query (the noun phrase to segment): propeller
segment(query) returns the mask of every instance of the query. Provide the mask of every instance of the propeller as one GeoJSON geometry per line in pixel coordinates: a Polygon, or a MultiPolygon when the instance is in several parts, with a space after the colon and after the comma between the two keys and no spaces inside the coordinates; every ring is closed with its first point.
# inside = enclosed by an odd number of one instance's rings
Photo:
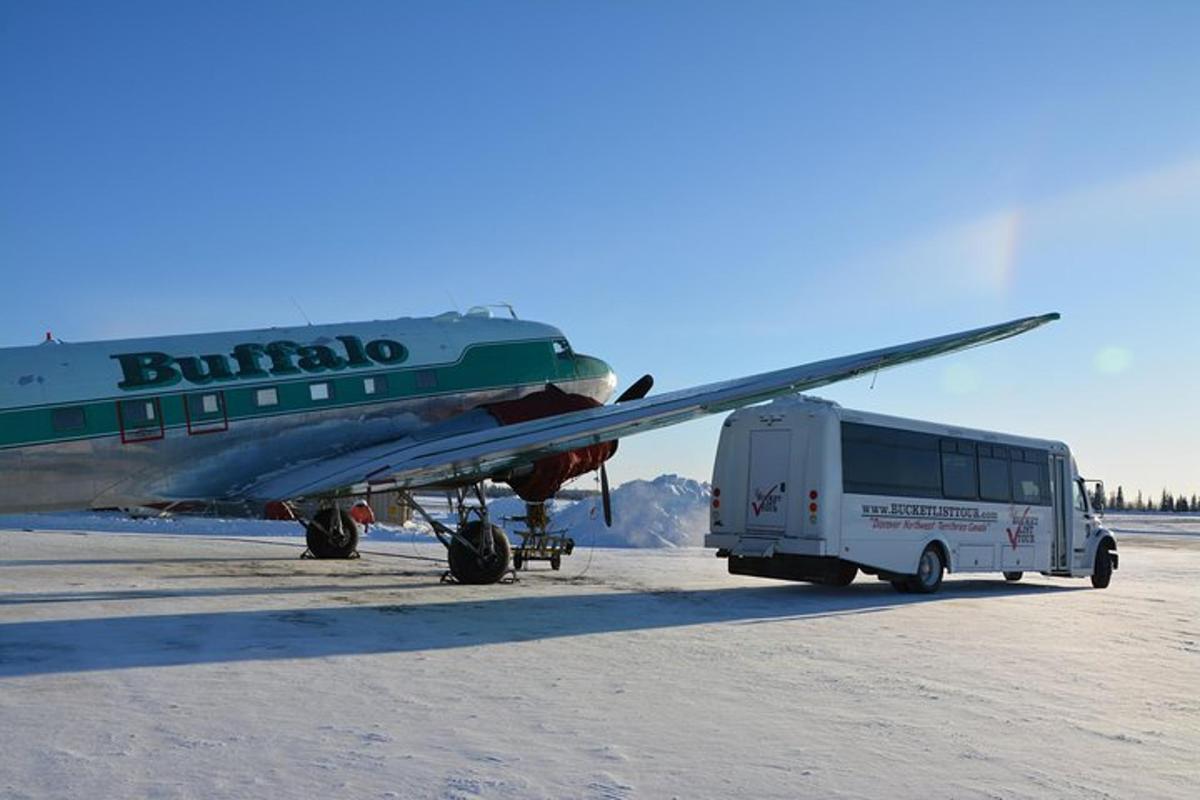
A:
{"type": "Polygon", "coordinates": [[[603,514],[606,527],[612,528],[612,509],[608,478],[606,468],[602,462],[600,470],[601,491],[603,514]]]}
{"type": "MultiPolygon", "coordinates": [[[[640,399],[646,396],[653,386],[654,382],[652,375],[645,374],[626,389],[614,402],[618,403],[640,399]]],[[[601,495],[604,520],[606,527],[611,528],[613,520],[611,498],[608,478],[605,464],[601,463],[600,469],[601,495]]]]}
{"type": "Polygon", "coordinates": [[[653,386],[654,380],[651,374],[645,374],[626,389],[614,402],[619,403],[631,400],[635,400],[644,398],[653,386]]]}

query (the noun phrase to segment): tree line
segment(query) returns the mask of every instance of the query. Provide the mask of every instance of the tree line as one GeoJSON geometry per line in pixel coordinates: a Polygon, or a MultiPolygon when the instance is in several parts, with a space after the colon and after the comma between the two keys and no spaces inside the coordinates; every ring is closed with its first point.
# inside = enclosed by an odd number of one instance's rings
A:
{"type": "Polygon", "coordinates": [[[1164,488],[1159,498],[1145,497],[1139,489],[1134,500],[1127,500],[1124,495],[1123,487],[1119,486],[1105,498],[1101,485],[1097,484],[1090,497],[1092,506],[1096,508],[1120,511],[1200,512],[1200,496],[1194,493],[1189,497],[1184,494],[1175,495],[1164,488]]]}

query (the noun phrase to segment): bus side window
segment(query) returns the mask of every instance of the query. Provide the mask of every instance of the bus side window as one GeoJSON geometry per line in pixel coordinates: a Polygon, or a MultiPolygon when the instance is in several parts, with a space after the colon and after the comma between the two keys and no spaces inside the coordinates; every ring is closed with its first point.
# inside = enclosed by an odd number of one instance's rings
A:
{"type": "Polygon", "coordinates": [[[1011,502],[1012,497],[1008,458],[985,457],[981,454],[979,458],[979,471],[980,495],[982,500],[997,502],[1011,502]]]}
{"type": "Polygon", "coordinates": [[[975,456],[961,453],[953,453],[943,452],[941,456],[943,485],[943,493],[946,498],[953,499],[973,500],[978,498],[975,456]]]}
{"type": "Polygon", "coordinates": [[[1048,486],[1048,465],[1015,460],[1011,462],[1012,478],[1012,488],[1013,502],[1035,505],[1046,505],[1050,504],[1048,486]]]}

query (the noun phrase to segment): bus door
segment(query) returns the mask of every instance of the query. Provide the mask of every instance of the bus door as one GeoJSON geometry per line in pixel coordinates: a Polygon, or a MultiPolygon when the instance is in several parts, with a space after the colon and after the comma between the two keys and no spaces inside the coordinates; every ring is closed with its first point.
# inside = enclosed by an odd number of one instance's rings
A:
{"type": "Polygon", "coordinates": [[[787,528],[788,494],[795,476],[790,475],[792,430],[771,428],[750,431],[750,464],[746,514],[747,528],[783,533],[787,528]]]}
{"type": "Polygon", "coordinates": [[[1054,534],[1051,551],[1051,570],[1069,570],[1074,514],[1074,506],[1069,464],[1065,456],[1051,455],[1051,490],[1054,508],[1054,534]]]}

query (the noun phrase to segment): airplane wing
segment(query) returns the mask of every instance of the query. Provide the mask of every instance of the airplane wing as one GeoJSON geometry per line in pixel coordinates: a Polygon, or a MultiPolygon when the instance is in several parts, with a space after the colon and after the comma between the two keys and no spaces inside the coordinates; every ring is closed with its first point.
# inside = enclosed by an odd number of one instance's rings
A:
{"type": "Polygon", "coordinates": [[[267,500],[285,497],[318,496],[396,487],[407,488],[446,483],[472,482],[508,472],[545,456],[624,437],[757,403],[782,395],[797,393],[879,370],[1008,338],[1028,331],[1060,317],[1056,312],[890,347],[660,394],[615,404],[507,425],[458,433],[435,439],[405,438],[368,447],[266,476],[245,489],[246,499],[267,500]]]}

